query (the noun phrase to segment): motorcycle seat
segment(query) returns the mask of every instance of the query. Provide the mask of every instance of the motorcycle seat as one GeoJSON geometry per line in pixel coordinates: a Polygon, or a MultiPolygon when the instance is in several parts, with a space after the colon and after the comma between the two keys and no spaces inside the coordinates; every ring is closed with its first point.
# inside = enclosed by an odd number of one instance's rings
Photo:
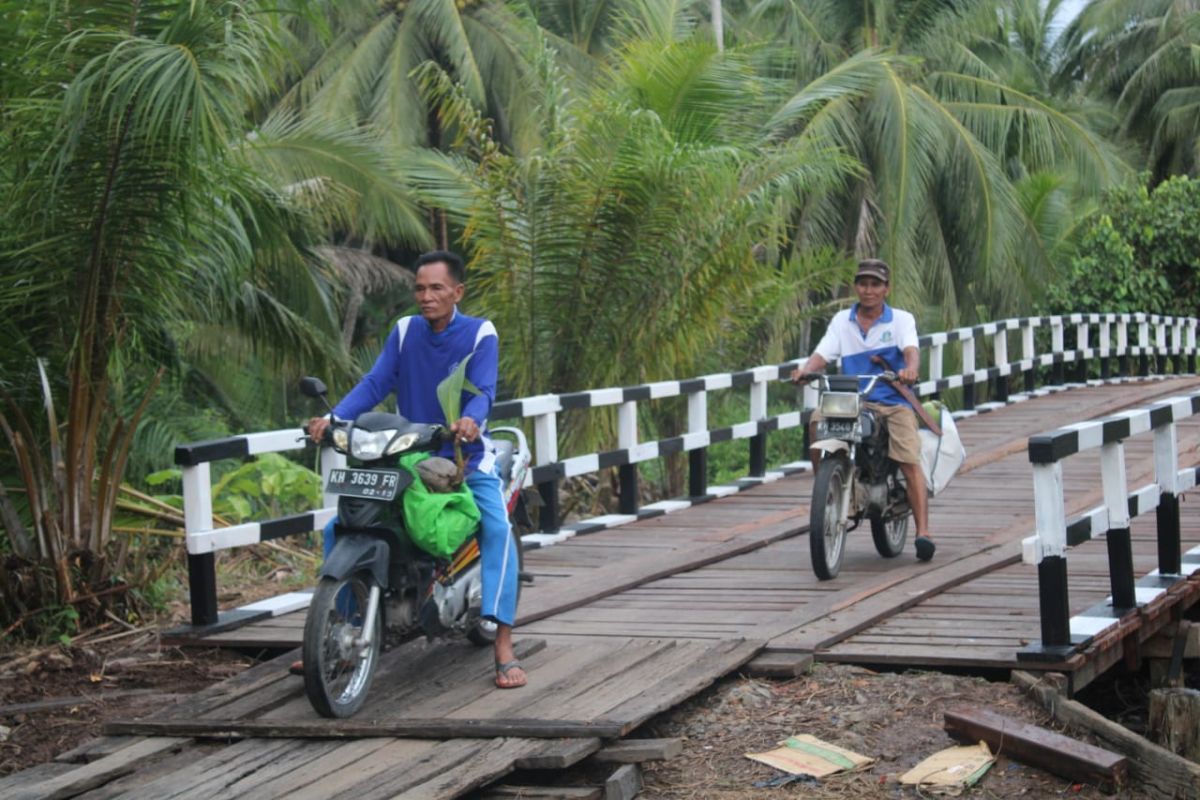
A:
{"type": "Polygon", "coordinates": [[[498,438],[492,440],[496,453],[497,471],[503,483],[507,485],[511,478],[511,474],[514,458],[515,444],[511,440],[498,438]]]}

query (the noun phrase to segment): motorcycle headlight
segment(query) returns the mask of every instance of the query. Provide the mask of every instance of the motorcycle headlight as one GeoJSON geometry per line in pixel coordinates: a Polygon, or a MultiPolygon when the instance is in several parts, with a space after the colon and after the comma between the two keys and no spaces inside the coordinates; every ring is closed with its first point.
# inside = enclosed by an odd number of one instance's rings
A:
{"type": "Polygon", "coordinates": [[[336,428],[333,430],[332,437],[333,443],[336,448],[344,452],[348,450],[349,442],[348,432],[343,428],[336,428]]]}
{"type": "Polygon", "coordinates": [[[354,429],[350,451],[353,457],[362,460],[374,460],[379,458],[383,455],[392,455],[409,449],[416,444],[419,438],[419,433],[411,432],[397,436],[397,429],[392,429],[370,432],[359,429],[354,429]]]}
{"type": "Polygon", "coordinates": [[[411,432],[398,437],[387,449],[387,454],[390,455],[402,452],[408,450],[416,444],[419,438],[419,433],[411,432]]]}
{"type": "Polygon", "coordinates": [[[859,397],[857,393],[848,393],[826,392],[820,398],[820,410],[822,415],[827,417],[852,418],[857,418],[859,414],[859,397]]]}

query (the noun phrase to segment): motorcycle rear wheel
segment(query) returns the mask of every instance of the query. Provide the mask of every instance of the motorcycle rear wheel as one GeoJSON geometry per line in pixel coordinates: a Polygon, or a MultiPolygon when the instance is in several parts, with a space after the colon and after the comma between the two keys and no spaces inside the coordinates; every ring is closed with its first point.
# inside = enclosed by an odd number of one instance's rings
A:
{"type": "Polygon", "coordinates": [[[874,516],[870,518],[870,525],[873,539],[877,552],[885,558],[894,558],[903,552],[907,537],[910,515],[906,514],[900,517],[894,517],[886,521],[880,516],[874,516]]]}
{"type": "Polygon", "coordinates": [[[364,649],[355,648],[352,641],[362,635],[372,578],[366,573],[359,573],[344,579],[321,577],[309,607],[305,625],[302,649],[305,692],[313,708],[322,716],[332,718],[346,718],[356,713],[364,703],[377,665],[384,633],[381,616],[377,611],[372,642],[364,649]]]}
{"type": "Polygon", "coordinates": [[[815,477],[810,515],[809,539],[813,570],[819,580],[831,580],[838,575],[844,555],[847,520],[842,517],[844,493],[849,491],[850,463],[843,455],[827,455],[820,463],[815,477]]]}
{"type": "MultiPolygon", "coordinates": [[[[480,647],[493,645],[497,635],[497,625],[490,620],[479,618],[467,633],[468,640],[473,644],[480,647]]],[[[510,536],[514,539],[518,556],[517,607],[519,608],[521,589],[520,574],[523,570],[523,551],[521,539],[510,525],[510,536]]]]}

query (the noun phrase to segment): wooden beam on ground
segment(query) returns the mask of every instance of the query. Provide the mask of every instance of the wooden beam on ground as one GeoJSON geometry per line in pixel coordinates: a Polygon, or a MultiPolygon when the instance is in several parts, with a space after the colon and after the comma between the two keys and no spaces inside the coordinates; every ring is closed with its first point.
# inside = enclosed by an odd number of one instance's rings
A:
{"type": "Polygon", "coordinates": [[[657,761],[670,759],[682,753],[683,743],[681,738],[665,738],[661,739],[628,739],[615,742],[601,749],[593,756],[593,760],[606,763],[641,763],[647,761],[657,761]]]}
{"type": "Polygon", "coordinates": [[[642,779],[640,767],[635,764],[625,764],[617,769],[605,782],[604,793],[605,800],[632,800],[640,791],[642,787],[642,779]]]}
{"type": "Polygon", "coordinates": [[[170,738],[159,738],[140,741],[94,762],[73,768],[69,765],[54,764],[61,772],[38,782],[34,785],[21,785],[16,782],[22,780],[20,773],[5,779],[0,779],[0,795],[7,800],[54,800],[73,797],[86,791],[103,785],[116,778],[133,772],[148,762],[165,753],[180,750],[188,741],[184,739],[170,738]]]}
{"type": "Polygon", "coordinates": [[[746,676],[752,678],[779,678],[788,679],[807,674],[811,669],[814,659],[812,653],[779,651],[775,652],[768,651],[759,655],[746,664],[741,671],[746,676]]]}
{"type": "Polygon", "coordinates": [[[1172,753],[1108,719],[1077,701],[1068,699],[1055,685],[1054,681],[1045,681],[1028,672],[1015,669],[1012,673],[1012,681],[1041,703],[1057,721],[1087,732],[1096,737],[1108,747],[1128,757],[1130,775],[1140,788],[1153,797],[1168,800],[1181,797],[1200,797],[1200,765],[1172,753]]]}
{"type": "Polygon", "coordinates": [[[527,786],[502,785],[490,787],[480,794],[480,800],[506,800],[510,798],[526,798],[530,800],[600,800],[603,796],[603,788],[592,786],[579,787],[567,786],[527,786]]]}
{"type": "Polygon", "coordinates": [[[944,712],[944,729],[953,737],[966,743],[986,742],[993,752],[1042,769],[1073,781],[1114,787],[1124,785],[1128,776],[1128,762],[1125,757],[1037,726],[1033,725],[981,708],[961,708],[944,712]]]}

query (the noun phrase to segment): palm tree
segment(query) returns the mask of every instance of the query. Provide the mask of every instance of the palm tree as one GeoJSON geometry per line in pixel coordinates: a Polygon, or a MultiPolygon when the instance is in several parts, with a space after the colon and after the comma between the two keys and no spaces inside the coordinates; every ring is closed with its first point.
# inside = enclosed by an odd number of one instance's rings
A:
{"type": "Polygon", "coordinates": [[[1090,92],[1114,106],[1120,116],[1122,134],[1137,145],[1155,184],[1173,174],[1194,174],[1200,162],[1200,64],[1195,54],[1200,50],[1200,6],[1191,0],[1150,0],[1134,3],[1117,0],[1093,0],[1068,27],[1062,37],[1063,58],[1058,77],[1063,83],[1080,83],[1090,92]]]}
{"type": "Polygon", "coordinates": [[[995,58],[998,41],[1013,18],[998,14],[995,4],[966,0],[875,0],[853,4],[819,0],[804,4],[762,0],[749,13],[765,47],[782,31],[787,50],[773,53],[772,68],[787,67],[798,89],[780,104],[768,127],[771,140],[802,139],[839,146],[865,164],[865,173],[797,223],[797,235],[806,243],[829,243],[860,255],[875,254],[891,262],[897,275],[896,302],[929,309],[935,323],[950,325],[986,314],[1004,314],[1030,305],[1033,273],[1053,267],[1047,252],[1029,247],[1034,223],[1024,212],[1016,184],[1031,174],[1049,171],[1070,175],[1073,189],[1093,193],[1126,174],[1121,161],[1089,126],[1038,90],[1036,81],[1014,81],[1013,62],[1035,65],[1044,58],[1039,45],[1019,58],[995,58]]]}

